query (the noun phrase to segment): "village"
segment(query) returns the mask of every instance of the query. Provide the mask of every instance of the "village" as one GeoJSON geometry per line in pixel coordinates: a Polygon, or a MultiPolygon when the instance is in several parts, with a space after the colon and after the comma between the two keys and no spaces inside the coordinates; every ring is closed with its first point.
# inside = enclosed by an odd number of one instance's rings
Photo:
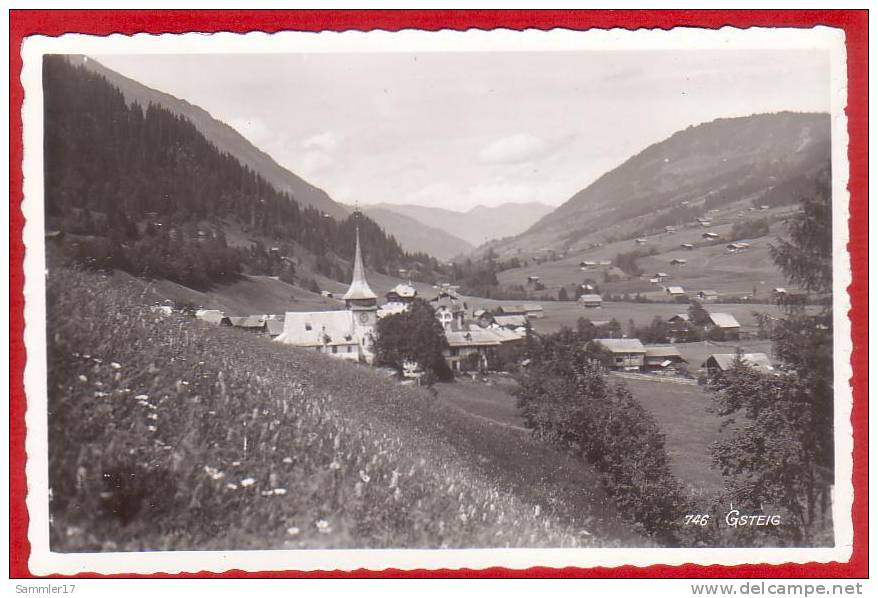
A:
{"type": "MultiPolygon", "coordinates": [[[[710,311],[702,307],[721,299],[715,290],[701,290],[691,296],[679,285],[667,284],[673,276],[663,272],[644,276],[668,298],[665,305],[651,303],[625,306],[625,302],[606,302],[589,282],[581,283],[579,298],[564,303],[579,306],[578,320],[583,318],[592,326],[607,333],[607,338],[596,338],[591,341],[613,356],[607,367],[615,372],[651,374],[657,379],[704,382],[713,372],[729,369],[740,352],[745,362],[761,371],[769,372],[774,370],[769,349],[761,351],[750,349],[768,346],[767,332],[754,326],[743,327],[733,314],[722,311],[710,311]],[[648,343],[622,330],[620,322],[631,321],[625,311],[641,311],[649,307],[676,307],[675,313],[665,319],[669,343],[648,343]],[[694,323],[689,312],[680,310],[685,305],[696,305],[703,309],[704,319],[694,323]],[[595,318],[600,312],[612,312],[614,316],[595,318]]],[[[288,311],[282,314],[228,315],[217,309],[199,309],[195,313],[196,318],[215,325],[236,328],[264,336],[274,341],[345,360],[373,364],[376,323],[382,318],[404,312],[420,294],[412,282],[401,282],[386,292],[382,303],[369,285],[357,234],[353,279],[342,299],[344,309],[317,311],[288,311]]],[[[442,356],[454,374],[486,374],[526,364],[522,352],[529,332],[548,331],[542,324],[548,312],[555,312],[557,301],[546,305],[536,302],[487,302],[460,294],[458,285],[444,283],[433,286],[433,295],[425,297],[442,327],[447,345],[442,356]]],[[[424,371],[415,363],[406,363],[402,378],[418,380],[424,371]]],[[[581,262],[581,270],[612,267],[609,260],[581,262]]],[[[782,301],[788,291],[776,287],[772,292],[773,301],[782,301]]],[[[539,276],[530,275],[526,283],[531,286],[540,284],[539,276]]],[[[767,314],[762,324],[772,322],[773,316],[767,314]]],[[[324,291],[322,296],[334,299],[332,292],[324,291]]]]}

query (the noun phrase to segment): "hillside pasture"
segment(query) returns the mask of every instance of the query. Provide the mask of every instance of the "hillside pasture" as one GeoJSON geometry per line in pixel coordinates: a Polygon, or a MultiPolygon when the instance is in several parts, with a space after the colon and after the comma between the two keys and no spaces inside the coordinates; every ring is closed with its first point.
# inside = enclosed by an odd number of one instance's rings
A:
{"type": "Polygon", "coordinates": [[[702,387],[666,382],[625,378],[624,383],[643,406],[652,413],[666,437],[666,446],[671,462],[672,471],[683,483],[698,491],[711,493],[722,489],[722,476],[720,472],[712,468],[710,445],[720,438],[720,418],[708,411],[711,401],[709,394],[702,387]]]}
{"type": "Polygon", "coordinates": [[[235,329],[217,328],[177,314],[166,316],[143,305],[143,286],[122,279],[55,269],[48,280],[49,435],[51,546],[59,552],[199,549],[580,546],[643,546],[651,543],[621,524],[595,473],[514,430],[474,418],[421,389],[400,385],[372,369],[281,345],[235,329]]]}

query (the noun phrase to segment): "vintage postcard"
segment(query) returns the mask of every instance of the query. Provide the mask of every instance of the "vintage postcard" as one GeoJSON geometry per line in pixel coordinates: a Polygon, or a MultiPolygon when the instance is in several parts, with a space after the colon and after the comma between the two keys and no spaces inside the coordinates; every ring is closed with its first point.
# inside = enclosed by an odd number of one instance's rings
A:
{"type": "Polygon", "coordinates": [[[846,562],[853,547],[851,358],[847,87],[844,31],[818,28],[396,31],[29,36],[22,45],[26,395],[29,570],[37,574],[322,571],[814,563],[846,562]]]}

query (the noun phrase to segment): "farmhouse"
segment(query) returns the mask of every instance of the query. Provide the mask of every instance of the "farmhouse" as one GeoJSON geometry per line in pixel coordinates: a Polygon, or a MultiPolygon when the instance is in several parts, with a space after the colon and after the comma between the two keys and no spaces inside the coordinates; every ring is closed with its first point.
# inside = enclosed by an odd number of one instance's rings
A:
{"type": "Polygon", "coordinates": [[[597,267],[598,263],[596,261],[586,260],[585,260],[580,262],[580,268],[584,270],[597,267]]]}
{"type": "Polygon", "coordinates": [[[527,277],[527,283],[530,285],[535,285],[540,282],[540,277],[535,275],[531,275],[527,277]]]}
{"type": "MultiPolygon", "coordinates": [[[[727,354],[711,354],[701,366],[707,370],[709,374],[713,375],[719,372],[726,371],[732,368],[735,362],[737,355],[732,353],[727,354]]],[[[771,373],[775,371],[770,359],[765,353],[744,353],[740,355],[744,364],[754,368],[764,373],[771,373]]]]}
{"type": "Polygon", "coordinates": [[[736,319],[731,314],[723,313],[710,313],[709,316],[714,329],[720,331],[721,335],[724,340],[734,340],[738,338],[740,334],[740,325],[736,319]]]}
{"type": "Polygon", "coordinates": [[[644,366],[646,370],[657,371],[663,371],[675,366],[686,362],[677,348],[672,345],[655,345],[651,346],[645,346],[644,366]]]}
{"type": "Polygon", "coordinates": [[[528,318],[542,318],[544,315],[543,308],[540,304],[530,303],[518,305],[502,305],[497,308],[496,313],[504,315],[522,315],[528,318]]]}
{"type": "Polygon", "coordinates": [[[665,289],[668,296],[675,297],[681,297],[686,296],[685,290],[680,286],[669,286],[665,289]]]}
{"type": "Polygon", "coordinates": [[[670,332],[677,335],[684,334],[689,331],[689,323],[690,319],[688,313],[678,313],[671,317],[668,321],[670,325],[670,332]]]}
{"type": "Polygon", "coordinates": [[[353,275],[351,284],[344,296],[345,309],[319,312],[287,312],[284,317],[283,332],[274,339],[278,342],[310,349],[342,358],[371,364],[374,359],[374,330],[378,315],[377,297],[370,288],[366,279],[359,238],[359,228],[357,224],[353,275]]]}
{"type": "Polygon", "coordinates": [[[268,316],[264,316],[252,315],[254,316],[230,317],[223,318],[223,321],[227,320],[229,325],[234,327],[243,329],[249,332],[256,333],[265,333],[267,329],[266,322],[268,316]]]}
{"type": "Polygon", "coordinates": [[[677,230],[675,226],[665,226],[665,231],[668,233],[673,233],[677,230]]]}
{"type": "Polygon", "coordinates": [[[495,314],[493,318],[494,323],[498,326],[513,330],[526,329],[528,320],[526,316],[518,314],[510,315],[505,315],[495,314]]]}
{"type": "Polygon", "coordinates": [[[638,370],[642,368],[644,364],[644,359],[646,351],[639,339],[594,339],[592,342],[605,349],[612,355],[612,360],[610,366],[613,369],[626,370],[638,370]]]}
{"type": "Polygon", "coordinates": [[[670,260],[670,264],[676,266],[684,265],[687,263],[687,259],[675,258],[674,259],[670,260]]]}
{"type": "Polygon", "coordinates": [[[196,318],[211,324],[218,325],[222,322],[224,316],[223,312],[216,310],[199,309],[195,313],[196,318]]]}
{"type": "Polygon", "coordinates": [[[641,238],[637,238],[636,240],[635,238],[635,243],[639,245],[642,245],[647,243],[647,239],[641,238]]]}
{"type": "Polygon", "coordinates": [[[596,294],[584,294],[579,297],[580,303],[586,308],[600,308],[602,303],[602,299],[600,295],[596,294]]]}
{"type": "Polygon", "coordinates": [[[746,250],[750,248],[750,244],[745,242],[736,242],[730,243],[726,246],[727,251],[731,253],[735,253],[746,250]]]}
{"type": "Polygon", "coordinates": [[[681,248],[688,250],[692,250],[694,249],[694,245],[690,243],[683,243],[679,246],[681,246],[681,248]]]}
{"type": "Polygon", "coordinates": [[[710,232],[706,232],[701,235],[703,239],[708,240],[714,240],[719,238],[719,234],[717,233],[710,232]]]}
{"type": "Polygon", "coordinates": [[[671,278],[667,273],[659,272],[654,275],[655,282],[660,283],[668,280],[671,278]]]}
{"type": "Polygon", "coordinates": [[[484,370],[488,368],[488,359],[492,356],[495,349],[501,345],[501,339],[489,329],[475,329],[464,331],[446,331],[446,338],[449,346],[444,352],[445,358],[453,372],[458,372],[469,369],[484,370]]]}
{"type": "Polygon", "coordinates": [[[714,301],[718,299],[719,295],[717,291],[713,290],[702,290],[697,293],[698,298],[703,301],[714,301]]]}

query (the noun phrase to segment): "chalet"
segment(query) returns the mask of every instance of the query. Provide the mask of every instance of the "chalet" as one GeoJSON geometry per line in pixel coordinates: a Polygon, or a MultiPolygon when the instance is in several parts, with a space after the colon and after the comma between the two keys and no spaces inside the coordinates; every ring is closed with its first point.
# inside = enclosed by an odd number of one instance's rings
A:
{"type": "Polygon", "coordinates": [[[643,245],[647,243],[647,240],[643,238],[637,238],[636,240],[635,238],[635,243],[639,245],[643,245]]]}
{"type": "Polygon", "coordinates": [[[460,372],[472,367],[480,371],[487,370],[489,359],[493,356],[494,352],[501,344],[500,338],[489,329],[464,330],[446,332],[446,339],[448,343],[448,347],[444,352],[445,359],[453,372],[460,372]]]}
{"type": "MultiPolygon", "coordinates": [[[[736,360],[737,354],[731,353],[726,354],[712,354],[703,362],[701,367],[705,368],[711,376],[719,372],[727,371],[732,368],[736,360]]],[[[742,353],[741,358],[745,365],[752,367],[763,373],[774,373],[775,369],[766,353],[742,353]]]]}
{"type": "Polygon", "coordinates": [[[677,230],[678,229],[674,226],[665,226],[664,228],[665,232],[670,233],[675,233],[677,230]]]}
{"type": "Polygon", "coordinates": [[[649,282],[653,284],[657,284],[660,282],[658,278],[651,278],[650,277],[649,282]]]}
{"type": "Polygon", "coordinates": [[[679,350],[674,345],[655,345],[651,346],[645,346],[644,365],[644,369],[652,371],[664,371],[681,364],[686,363],[679,350]]]}
{"type": "Polygon", "coordinates": [[[195,317],[198,319],[214,325],[219,325],[222,321],[224,316],[223,312],[216,310],[199,309],[195,313],[195,317]]]}
{"type": "Polygon", "coordinates": [[[713,328],[720,331],[724,340],[734,340],[740,337],[740,324],[731,314],[723,313],[710,313],[709,317],[713,328]]]}
{"type": "Polygon", "coordinates": [[[590,260],[585,260],[580,262],[580,268],[584,270],[586,270],[597,267],[598,266],[598,262],[590,260]]]}
{"type": "Polygon", "coordinates": [[[600,308],[602,304],[602,297],[597,294],[584,294],[579,297],[579,302],[586,308],[600,308]]]}
{"type": "Polygon", "coordinates": [[[329,298],[334,298],[334,294],[331,292],[327,290],[321,290],[320,294],[324,297],[329,298]]]}
{"type": "Polygon", "coordinates": [[[228,317],[229,324],[233,327],[239,328],[254,333],[265,333],[267,329],[266,321],[268,316],[264,316],[252,315],[254,316],[232,317],[228,317]]]}
{"type": "Polygon", "coordinates": [[[687,259],[675,258],[674,259],[670,260],[670,264],[676,266],[684,265],[687,263],[687,259]]]}
{"type": "Polygon", "coordinates": [[[700,220],[699,222],[702,227],[709,227],[712,225],[712,221],[708,219],[703,219],[705,220],[700,220]]]}
{"type": "Polygon", "coordinates": [[[644,366],[645,349],[639,339],[594,339],[593,343],[606,350],[611,354],[612,358],[609,366],[611,369],[626,370],[639,370],[644,366]]]}
{"type": "Polygon", "coordinates": [[[417,296],[417,290],[410,284],[400,283],[385,294],[388,303],[398,303],[407,304],[412,302],[417,296]]]}
{"type": "Polygon", "coordinates": [[[660,283],[670,279],[671,278],[667,273],[659,272],[654,275],[655,282],[660,283]]]}
{"type": "Polygon", "coordinates": [[[719,295],[717,291],[713,290],[702,290],[697,293],[698,298],[703,301],[714,301],[718,299],[719,295]]]}
{"type": "Polygon", "coordinates": [[[669,286],[664,290],[666,290],[666,294],[672,297],[682,297],[686,296],[685,290],[680,286],[669,286]]]}
{"type": "Polygon", "coordinates": [[[610,260],[598,260],[596,264],[600,267],[608,267],[612,265],[612,261],[610,260]]]}
{"type": "Polygon", "coordinates": [[[497,326],[514,330],[526,329],[528,321],[528,318],[522,314],[507,315],[495,314],[493,317],[493,322],[497,326]]]}
{"type": "Polygon", "coordinates": [[[690,243],[683,243],[679,246],[682,248],[688,250],[692,250],[694,249],[694,245],[690,243]]]}
{"type": "Polygon", "coordinates": [[[717,233],[710,232],[706,232],[701,234],[702,238],[702,239],[709,240],[714,240],[719,238],[719,234],[717,233]]]}
{"type": "Polygon", "coordinates": [[[535,285],[540,282],[540,276],[531,275],[527,277],[527,283],[530,285],[535,285]]]}
{"type": "Polygon", "coordinates": [[[735,253],[746,250],[750,248],[750,244],[745,242],[734,242],[726,245],[727,251],[731,253],[735,253]]]}
{"type": "Polygon", "coordinates": [[[501,305],[496,310],[497,314],[508,315],[522,315],[528,318],[542,318],[544,314],[543,308],[540,304],[528,303],[527,304],[515,305],[501,305]]]}
{"type": "Polygon", "coordinates": [[[772,296],[775,301],[783,300],[787,296],[788,292],[786,288],[779,288],[781,287],[772,289],[772,296]]]}
{"type": "Polygon", "coordinates": [[[441,291],[436,297],[430,300],[430,304],[433,308],[437,318],[446,330],[454,328],[459,329],[463,327],[464,319],[466,311],[466,305],[459,298],[456,294],[448,291],[441,291]]]}

